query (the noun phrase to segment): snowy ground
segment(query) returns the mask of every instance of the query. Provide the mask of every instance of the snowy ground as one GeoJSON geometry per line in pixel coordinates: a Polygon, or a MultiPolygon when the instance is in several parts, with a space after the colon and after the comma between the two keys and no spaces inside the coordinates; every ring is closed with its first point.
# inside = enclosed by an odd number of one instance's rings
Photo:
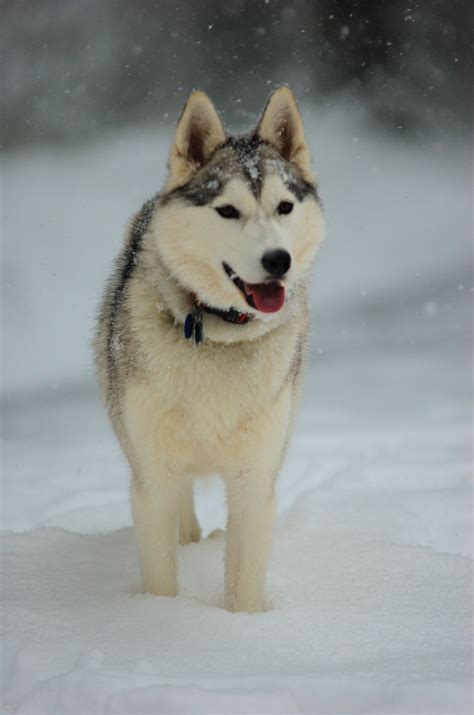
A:
{"type": "MultiPolygon", "coordinates": [[[[262,615],[229,614],[220,607],[223,587],[222,534],[180,549],[180,597],[172,600],[140,595],[127,494],[127,471],[91,384],[88,344],[95,304],[126,216],[160,184],[166,146],[160,134],[124,132],[92,146],[10,155],[4,168],[5,290],[5,403],[2,484],[2,594],[4,611],[3,712],[35,715],[165,713],[289,713],[463,714],[471,712],[470,586],[471,573],[470,333],[468,162],[456,145],[433,144],[422,149],[381,139],[348,113],[336,112],[309,121],[329,224],[329,238],[315,270],[313,350],[300,417],[280,481],[280,513],[267,585],[272,610],[262,615]]],[[[198,485],[198,510],[206,535],[226,522],[219,482],[198,485]]]]}

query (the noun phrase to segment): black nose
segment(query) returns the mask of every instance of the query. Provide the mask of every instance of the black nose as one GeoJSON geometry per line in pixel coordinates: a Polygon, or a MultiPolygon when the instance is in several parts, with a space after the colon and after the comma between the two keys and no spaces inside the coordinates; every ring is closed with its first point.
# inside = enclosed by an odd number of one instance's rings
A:
{"type": "Polygon", "coordinates": [[[262,263],[267,272],[273,276],[280,277],[287,273],[291,265],[291,255],[286,250],[279,249],[267,251],[262,258],[262,263]]]}

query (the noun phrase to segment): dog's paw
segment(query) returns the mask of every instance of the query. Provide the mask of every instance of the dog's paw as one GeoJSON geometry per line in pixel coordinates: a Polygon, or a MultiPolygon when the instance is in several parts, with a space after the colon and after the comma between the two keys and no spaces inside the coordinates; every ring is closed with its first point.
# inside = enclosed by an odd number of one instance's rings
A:
{"type": "Polygon", "coordinates": [[[225,531],[222,529],[218,528],[209,533],[209,534],[207,538],[215,540],[220,539],[225,537],[225,531]]]}
{"type": "Polygon", "coordinates": [[[179,537],[179,544],[182,545],[199,542],[201,538],[201,529],[198,523],[189,528],[184,528],[180,526],[179,537]]]}
{"type": "Polygon", "coordinates": [[[269,599],[265,598],[255,601],[248,599],[235,599],[235,597],[230,597],[224,596],[224,608],[231,613],[248,613],[250,614],[263,613],[273,610],[272,602],[269,599]]]}
{"type": "Polygon", "coordinates": [[[175,597],[178,593],[178,583],[176,579],[171,577],[167,578],[163,576],[163,574],[149,574],[142,578],[142,594],[163,597],[175,597]]]}

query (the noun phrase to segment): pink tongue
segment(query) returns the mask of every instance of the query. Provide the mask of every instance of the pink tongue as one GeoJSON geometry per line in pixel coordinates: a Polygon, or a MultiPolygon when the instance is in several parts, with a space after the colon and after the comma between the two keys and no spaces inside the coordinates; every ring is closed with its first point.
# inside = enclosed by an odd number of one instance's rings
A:
{"type": "Polygon", "coordinates": [[[246,294],[251,295],[257,309],[264,313],[270,313],[277,312],[283,305],[285,298],[285,287],[273,280],[272,282],[256,284],[244,283],[246,294]]]}

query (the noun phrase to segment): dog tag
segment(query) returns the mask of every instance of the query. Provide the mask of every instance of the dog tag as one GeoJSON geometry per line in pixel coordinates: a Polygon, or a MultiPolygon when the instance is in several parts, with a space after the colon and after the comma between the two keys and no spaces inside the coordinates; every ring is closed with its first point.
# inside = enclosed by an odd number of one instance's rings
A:
{"type": "Polygon", "coordinates": [[[194,341],[196,345],[203,342],[204,336],[203,329],[203,325],[202,310],[199,304],[196,303],[193,310],[194,330],[194,341]]]}
{"type": "Polygon", "coordinates": [[[196,345],[197,344],[202,343],[204,338],[203,333],[203,326],[202,319],[200,322],[196,322],[195,325],[195,334],[194,336],[196,345]]]}
{"type": "Polygon", "coordinates": [[[186,340],[194,336],[194,343],[197,345],[203,342],[204,336],[202,310],[199,304],[195,303],[192,313],[190,313],[186,316],[184,324],[184,333],[186,340]]]}
{"type": "Polygon", "coordinates": [[[186,317],[184,324],[184,334],[187,339],[188,339],[193,335],[194,329],[194,324],[195,322],[193,313],[189,313],[186,317]]]}

